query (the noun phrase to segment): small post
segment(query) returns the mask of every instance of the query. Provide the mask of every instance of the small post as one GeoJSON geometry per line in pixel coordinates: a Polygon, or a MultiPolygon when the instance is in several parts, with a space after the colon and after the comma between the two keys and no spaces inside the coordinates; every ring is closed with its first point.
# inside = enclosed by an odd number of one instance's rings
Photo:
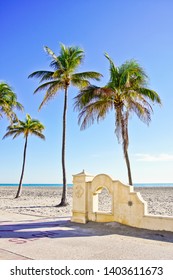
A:
{"type": "Polygon", "coordinates": [[[88,219],[88,190],[86,186],[86,182],[90,181],[93,177],[94,176],[88,175],[86,174],[84,170],[80,173],[75,175],[73,175],[73,200],[72,217],[71,221],[73,222],[80,223],[87,223],[88,219]]]}

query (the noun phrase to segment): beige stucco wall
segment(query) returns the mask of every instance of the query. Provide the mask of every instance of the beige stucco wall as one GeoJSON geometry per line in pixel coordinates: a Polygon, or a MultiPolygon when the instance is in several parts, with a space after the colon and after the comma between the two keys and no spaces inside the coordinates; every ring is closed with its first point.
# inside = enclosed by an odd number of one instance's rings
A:
{"type": "Polygon", "coordinates": [[[73,185],[74,183],[73,195],[72,222],[85,223],[89,221],[102,222],[110,222],[115,221],[127,225],[140,228],[156,230],[160,230],[173,231],[173,217],[149,215],[147,209],[147,204],[142,198],[139,192],[135,192],[133,186],[124,185],[119,181],[110,179],[112,178],[105,174],[100,174],[94,177],[95,176],[87,175],[84,171],[73,176],[73,185]],[[112,208],[111,213],[98,212],[98,194],[102,189],[103,187],[107,188],[112,197],[112,208]]]}

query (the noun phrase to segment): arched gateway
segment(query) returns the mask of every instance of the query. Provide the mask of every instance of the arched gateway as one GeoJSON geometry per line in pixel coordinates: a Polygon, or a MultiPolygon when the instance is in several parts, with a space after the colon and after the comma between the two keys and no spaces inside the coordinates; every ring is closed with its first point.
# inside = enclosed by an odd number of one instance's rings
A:
{"type": "Polygon", "coordinates": [[[161,216],[149,215],[147,211],[147,204],[142,198],[139,192],[135,192],[133,186],[125,185],[117,180],[112,180],[111,177],[105,174],[101,174],[94,176],[86,174],[84,171],[80,173],[73,176],[73,202],[72,217],[71,221],[79,223],[87,223],[88,221],[103,222],[117,222],[131,226],[142,228],[157,230],[164,230],[173,231],[173,217],[165,216],[161,216]],[[105,212],[100,212],[98,209],[98,195],[104,187],[106,188],[111,196],[111,211],[107,213],[105,212]]]}

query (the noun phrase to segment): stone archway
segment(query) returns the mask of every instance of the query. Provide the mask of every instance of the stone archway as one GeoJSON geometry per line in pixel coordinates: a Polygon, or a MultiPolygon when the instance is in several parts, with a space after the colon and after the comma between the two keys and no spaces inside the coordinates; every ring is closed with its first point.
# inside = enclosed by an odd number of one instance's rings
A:
{"type": "Polygon", "coordinates": [[[108,221],[106,222],[114,221],[114,199],[113,182],[111,178],[108,175],[104,174],[100,174],[96,176],[95,175],[91,181],[87,183],[87,192],[88,201],[87,205],[88,213],[88,219],[92,221],[103,222],[108,221]],[[101,193],[106,189],[107,201],[109,196],[109,209],[105,207],[100,210],[98,205],[102,204],[103,206],[103,203],[106,198],[103,197],[104,193],[101,193]],[[102,203],[99,201],[100,199],[102,203]]]}
{"type": "Polygon", "coordinates": [[[87,174],[83,171],[73,177],[73,197],[72,222],[85,223],[89,221],[104,222],[118,222],[127,225],[140,228],[156,230],[162,230],[173,231],[173,217],[150,215],[147,211],[147,204],[142,198],[139,192],[135,192],[133,186],[125,185],[117,180],[112,180],[108,175],[104,174],[100,174],[95,177],[87,174]],[[103,212],[98,212],[98,193],[104,188],[106,188],[110,194],[112,198],[112,209],[111,213],[103,212]]]}

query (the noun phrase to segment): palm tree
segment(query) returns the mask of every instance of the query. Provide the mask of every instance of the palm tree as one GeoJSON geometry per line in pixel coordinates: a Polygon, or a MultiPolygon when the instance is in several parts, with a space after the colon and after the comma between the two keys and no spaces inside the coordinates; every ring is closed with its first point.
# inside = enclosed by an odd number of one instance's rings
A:
{"type": "Polygon", "coordinates": [[[110,110],[114,110],[115,114],[115,132],[119,142],[121,142],[123,147],[123,151],[126,163],[128,173],[129,185],[132,185],[132,178],[128,150],[129,143],[128,130],[128,125],[129,115],[134,112],[143,122],[148,124],[151,120],[151,114],[153,111],[150,102],[154,103],[155,102],[161,104],[160,96],[154,91],[146,87],[147,85],[147,76],[142,67],[134,60],[127,61],[119,67],[116,67],[111,58],[106,53],[105,56],[108,60],[110,65],[110,79],[106,86],[102,87],[98,87],[93,85],[90,85],[81,91],[75,98],[75,107],[79,112],[79,124],[81,124],[81,129],[84,129],[88,126],[94,123],[95,119],[99,122],[99,121],[104,119],[110,110]]]}
{"type": "Polygon", "coordinates": [[[41,78],[40,79],[41,84],[44,80],[44,83],[38,87],[35,91],[35,93],[41,90],[45,90],[46,92],[45,96],[39,108],[40,109],[50,100],[56,96],[60,91],[64,91],[64,97],[63,120],[62,143],[62,162],[63,184],[63,189],[61,201],[57,206],[65,206],[68,204],[67,199],[66,169],[65,162],[65,155],[66,133],[66,121],[67,107],[68,89],[70,85],[80,88],[85,87],[89,85],[88,79],[92,79],[99,80],[102,74],[93,71],[87,72],[76,73],[76,69],[80,66],[84,58],[84,51],[78,47],[67,47],[62,44],[60,46],[60,53],[57,57],[55,54],[50,48],[46,47],[45,46],[45,50],[52,60],[51,61],[50,66],[54,71],[37,71],[28,76],[31,77],[41,78]]]}
{"type": "Polygon", "coordinates": [[[14,114],[14,109],[23,110],[23,106],[17,101],[17,97],[15,93],[13,92],[11,88],[7,83],[1,82],[0,85],[0,118],[2,118],[4,114],[11,122],[15,119],[17,119],[17,117],[15,113],[14,114]]]}
{"type": "Polygon", "coordinates": [[[18,120],[18,122],[10,125],[10,126],[7,127],[7,132],[4,136],[3,139],[9,136],[13,136],[13,139],[22,134],[24,135],[25,141],[24,149],[23,158],[22,170],[18,188],[17,193],[15,198],[17,198],[21,196],[22,190],[22,183],[24,172],[26,157],[26,153],[28,141],[28,136],[30,135],[34,135],[42,139],[45,139],[44,134],[43,136],[42,132],[44,129],[44,125],[34,118],[33,120],[29,114],[26,115],[26,120],[24,121],[18,120]]]}

